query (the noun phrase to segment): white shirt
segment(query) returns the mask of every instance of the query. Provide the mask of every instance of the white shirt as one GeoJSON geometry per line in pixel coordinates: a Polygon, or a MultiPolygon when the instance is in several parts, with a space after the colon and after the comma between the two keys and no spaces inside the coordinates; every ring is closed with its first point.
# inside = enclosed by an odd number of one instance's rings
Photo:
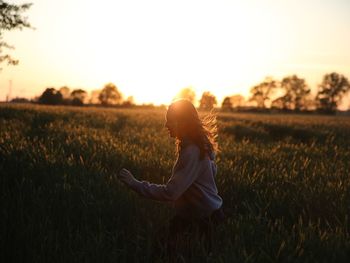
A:
{"type": "Polygon", "coordinates": [[[175,163],[172,170],[172,175],[166,184],[155,184],[145,181],[141,181],[135,180],[130,187],[135,191],[141,195],[148,198],[159,201],[171,202],[175,208],[177,215],[185,218],[194,217],[207,217],[215,210],[221,207],[223,202],[222,198],[218,195],[218,191],[215,183],[215,179],[217,172],[217,167],[214,160],[215,156],[214,153],[207,155],[201,160],[199,159],[200,153],[199,147],[190,140],[184,140],[178,158],[175,163]]]}

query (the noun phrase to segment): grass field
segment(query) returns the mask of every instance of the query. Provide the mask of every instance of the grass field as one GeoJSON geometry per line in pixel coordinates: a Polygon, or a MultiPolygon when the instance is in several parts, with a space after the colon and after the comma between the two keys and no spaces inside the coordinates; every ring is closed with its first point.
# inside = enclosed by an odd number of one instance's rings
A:
{"type": "MultiPolygon", "coordinates": [[[[111,175],[126,167],[139,179],[164,184],[170,175],[174,160],[174,142],[163,129],[165,110],[104,109],[35,106],[31,105],[0,105],[0,189],[1,203],[0,230],[1,262],[157,262],[151,256],[151,246],[155,239],[155,233],[167,226],[168,221],[173,214],[171,208],[161,203],[141,198],[112,179],[111,175]]],[[[216,180],[219,192],[223,198],[225,210],[230,218],[215,232],[214,253],[212,258],[202,258],[198,253],[197,262],[350,262],[350,217],[350,117],[219,113],[218,119],[220,152],[217,157],[218,172],[216,180]]]]}

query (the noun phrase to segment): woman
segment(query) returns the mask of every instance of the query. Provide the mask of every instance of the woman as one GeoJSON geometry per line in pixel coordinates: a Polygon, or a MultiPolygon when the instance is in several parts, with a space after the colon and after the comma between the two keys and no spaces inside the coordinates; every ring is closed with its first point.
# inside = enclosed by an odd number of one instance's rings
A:
{"type": "Polygon", "coordinates": [[[215,154],[219,149],[215,140],[217,136],[216,118],[212,116],[205,121],[200,119],[197,111],[191,102],[185,99],[179,99],[172,103],[167,110],[165,127],[169,130],[170,136],[176,139],[176,147],[177,159],[173,167],[171,177],[165,185],[155,184],[145,181],[140,181],[134,178],[131,172],[124,168],[119,173],[118,178],[127,186],[142,196],[159,201],[172,202],[175,208],[176,214],[174,218],[170,221],[168,244],[168,250],[170,257],[175,253],[177,242],[181,234],[187,231],[198,231],[206,237],[206,248],[210,253],[211,247],[211,239],[212,223],[216,224],[224,220],[224,214],[222,210],[223,199],[219,196],[215,182],[215,178],[217,170],[214,160],[215,154]]]}

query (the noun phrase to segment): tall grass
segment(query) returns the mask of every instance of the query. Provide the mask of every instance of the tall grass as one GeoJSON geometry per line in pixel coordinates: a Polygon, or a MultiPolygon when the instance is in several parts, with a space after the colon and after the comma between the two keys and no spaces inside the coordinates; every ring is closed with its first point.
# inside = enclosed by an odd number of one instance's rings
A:
{"type": "MultiPolygon", "coordinates": [[[[0,230],[1,262],[164,262],[165,251],[160,241],[159,256],[152,256],[152,248],[160,234],[166,235],[168,221],[175,211],[165,204],[141,198],[115,181],[112,176],[122,167],[129,168],[138,179],[164,184],[170,175],[174,160],[174,143],[163,129],[165,112],[158,110],[85,109],[61,107],[28,106],[11,106],[1,105],[0,110],[0,230]]],[[[223,113],[218,115],[219,125],[219,144],[222,152],[217,155],[218,172],[216,180],[228,219],[225,224],[218,227],[214,236],[214,249],[212,257],[205,257],[198,250],[194,251],[196,262],[346,262],[350,259],[349,221],[350,201],[350,119],[346,117],[248,114],[231,114],[223,113]]]]}

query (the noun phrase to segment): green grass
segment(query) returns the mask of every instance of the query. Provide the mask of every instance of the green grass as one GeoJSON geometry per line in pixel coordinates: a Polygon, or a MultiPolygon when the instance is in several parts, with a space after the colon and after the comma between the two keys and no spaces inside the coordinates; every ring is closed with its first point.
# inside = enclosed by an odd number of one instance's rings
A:
{"type": "MultiPolygon", "coordinates": [[[[165,110],[107,109],[52,107],[25,105],[0,105],[0,241],[2,262],[157,262],[151,255],[151,248],[158,232],[166,234],[166,227],[174,211],[164,204],[141,198],[112,179],[111,175],[126,167],[139,179],[164,184],[169,177],[174,160],[174,142],[163,128],[165,110]]],[[[350,258],[349,218],[350,202],[350,118],[341,116],[242,114],[221,113],[218,117],[219,123],[219,143],[221,150],[217,157],[218,171],[216,180],[219,191],[224,200],[224,209],[229,217],[226,223],[218,227],[214,237],[214,256],[207,259],[196,250],[196,262],[348,262],[350,258]]],[[[159,246],[159,254],[163,254],[163,248],[159,246]]],[[[164,261],[159,255],[158,263],[164,261]]]]}

